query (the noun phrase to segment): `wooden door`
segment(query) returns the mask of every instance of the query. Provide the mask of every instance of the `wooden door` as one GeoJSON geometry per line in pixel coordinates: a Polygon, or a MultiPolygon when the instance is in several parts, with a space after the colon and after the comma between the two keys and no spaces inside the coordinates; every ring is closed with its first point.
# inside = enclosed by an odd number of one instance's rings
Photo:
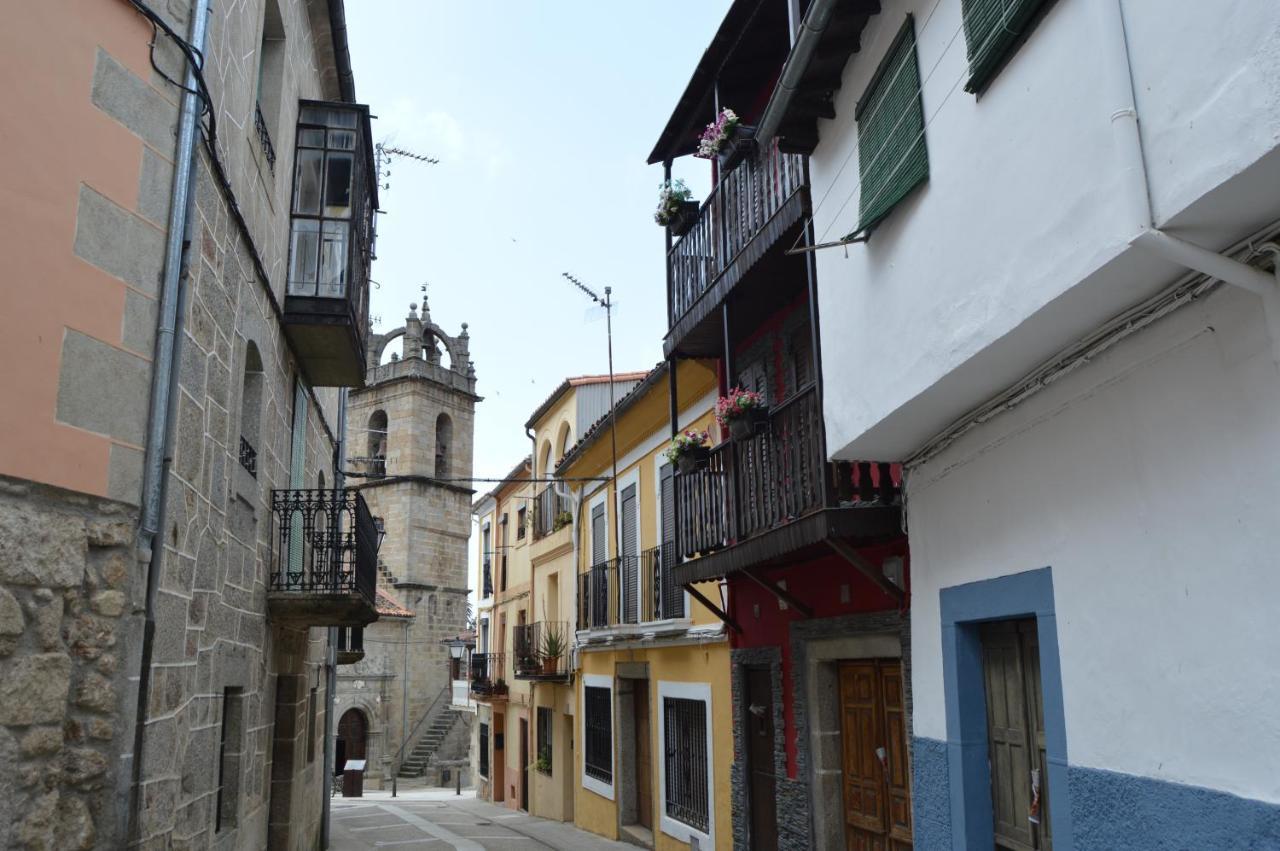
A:
{"type": "Polygon", "coordinates": [[[742,724],[747,736],[748,795],[750,811],[750,847],[756,851],[777,851],[778,843],[775,800],[776,788],[774,769],[774,713],[771,671],[764,667],[747,667],[746,672],[746,706],[742,724]]]}
{"type": "Polygon", "coordinates": [[[982,628],[982,639],[995,847],[1012,851],[1033,851],[1052,848],[1047,806],[1047,780],[1037,634],[1035,619],[985,624],[982,628]]]}
{"type": "Polygon", "coordinates": [[[505,715],[495,713],[493,724],[493,744],[490,770],[492,774],[491,790],[493,802],[501,802],[505,800],[505,715]]]}
{"type": "Polygon", "coordinates": [[[519,764],[520,768],[519,775],[520,791],[519,795],[520,809],[527,812],[529,808],[529,793],[528,789],[529,783],[529,724],[527,719],[521,718],[519,722],[519,764]]]}
{"type": "Polygon", "coordinates": [[[904,851],[912,846],[910,774],[906,745],[906,722],[902,691],[901,664],[896,660],[860,660],[841,663],[839,669],[842,748],[843,792],[846,846],[857,851],[904,851]]]}
{"type": "Polygon", "coordinates": [[[651,731],[648,680],[637,680],[634,687],[633,698],[634,702],[635,762],[635,779],[637,823],[651,830],[653,826],[652,814],[653,804],[651,766],[651,731]]]}

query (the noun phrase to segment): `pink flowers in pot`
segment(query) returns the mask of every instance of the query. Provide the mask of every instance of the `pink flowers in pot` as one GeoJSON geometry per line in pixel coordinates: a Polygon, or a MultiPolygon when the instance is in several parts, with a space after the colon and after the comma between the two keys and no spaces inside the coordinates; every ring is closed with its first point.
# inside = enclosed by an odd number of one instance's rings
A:
{"type": "Polygon", "coordinates": [[[674,437],[669,448],[665,452],[666,459],[674,463],[679,462],[682,457],[693,455],[699,450],[706,449],[709,442],[709,435],[705,430],[689,430],[674,437]]]}
{"type": "Polygon", "coordinates": [[[736,387],[729,391],[729,396],[721,397],[718,401],[716,407],[716,420],[723,427],[728,427],[731,422],[736,419],[747,418],[767,409],[764,397],[759,393],[736,387]]]}
{"type": "Polygon", "coordinates": [[[721,110],[715,121],[708,125],[700,136],[698,149],[693,156],[710,160],[719,154],[729,140],[740,123],[740,118],[731,110],[726,108],[721,110]]]}

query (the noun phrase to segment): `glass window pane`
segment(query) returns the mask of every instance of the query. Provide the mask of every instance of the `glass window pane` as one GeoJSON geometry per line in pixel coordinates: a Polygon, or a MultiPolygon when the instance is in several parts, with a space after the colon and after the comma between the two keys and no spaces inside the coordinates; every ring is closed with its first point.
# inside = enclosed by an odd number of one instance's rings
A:
{"type": "Polygon", "coordinates": [[[330,153],[327,160],[325,179],[325,200],[324,215],[345,218],[350,217],[351,197],[351,184],[353,164],[353,155],[341,153],[330,153]]]}
{"type": "Polygon", "coordinates": [[[299,130],[299,140],[298,145],[306,147],[316,147],[321,148],[325,146],[325,130],[304,128],[299,130]]]}
{"type": "Polygon", "coordinates": [[[328,126],[332,127],[351,128],[357,128],[357,113],[353,110],[336,110],[329,110],[328,119],[328,126]]]}
{"type": "Polygon", "coordinates": [[[328,110],[317,107],[306,107],[301,110],[300,123],[320,125],[327,125],[328,110]]]}
{"type": "Polygon", "coordinates": [[[354,150],[356,146],[356,133],[351,130],[330,130],[328,133],[328,147],[331,149],[354,150]]]}
{"type": "Polygon", "coordinates": [[[296,214],[316,215],[320,213],[321,168],[324,156],[323,151],[311,150],[298,150],[297,155],[297,162],[294,195],[294,210],[296,214]]]}
{"type": "Polygon", "coordinates": [[[340,298],[345,296],[346,284],[348,223],[344,222],[325,221],[322,228],[320,255],[320,270],[318,296],[323,297],[340,298]]]}
{"type": "Polygon", "coordinates": [[[319,222],[305,219],[295,219],[292,223],[291,248],[291,259],[287,292],[291,295],[313,296],[317,293],[315,286],[319,248],[319,222]]]}

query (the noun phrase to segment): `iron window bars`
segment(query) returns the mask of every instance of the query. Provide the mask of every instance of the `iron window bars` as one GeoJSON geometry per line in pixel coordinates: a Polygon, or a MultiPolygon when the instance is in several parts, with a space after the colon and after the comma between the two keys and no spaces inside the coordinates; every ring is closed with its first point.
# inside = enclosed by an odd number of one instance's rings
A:
{"type": "Polygon", "coordinates": [[[587,776],[607,784],[612,784],[612,726],[610,689],[605,687],[584,686],[584,726],[585,732],[584,761],[584,770],[587,776]]]}
{"type": "Polygon", "coordinates": [[[709,826],[709,790],[707,740],[707,704],[702,700],[682,698],[663,697],[665,748],[665,811],[667,816],[705,833],[709,826]]]}

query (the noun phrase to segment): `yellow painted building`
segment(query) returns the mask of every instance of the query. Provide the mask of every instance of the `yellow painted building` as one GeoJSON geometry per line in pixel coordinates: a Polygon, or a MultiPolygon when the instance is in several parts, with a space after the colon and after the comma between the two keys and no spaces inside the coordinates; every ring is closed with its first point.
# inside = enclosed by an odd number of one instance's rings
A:
{"type": "MultiPolygon", "coordinates": [[[[555,472],[567,483],[575,517],[577,673],[575,679],[574,823],[588,831],[658,849],[732,848],[729,770],[733,757],[729,644],[724,625],[702,602],[665,578],[674,562],[674,470],[665,455],[671,436],[668,366],[660,365],[615,406],[615,421],[604,418],[564,454],[555,472]]],[[[717,374],[704,362],[683,359],[676,368],[679,430],[710,429],[717,390],[717,374]]],[[[693,590],[718,606],[719,591],[713,582],[693,590]]]]}

